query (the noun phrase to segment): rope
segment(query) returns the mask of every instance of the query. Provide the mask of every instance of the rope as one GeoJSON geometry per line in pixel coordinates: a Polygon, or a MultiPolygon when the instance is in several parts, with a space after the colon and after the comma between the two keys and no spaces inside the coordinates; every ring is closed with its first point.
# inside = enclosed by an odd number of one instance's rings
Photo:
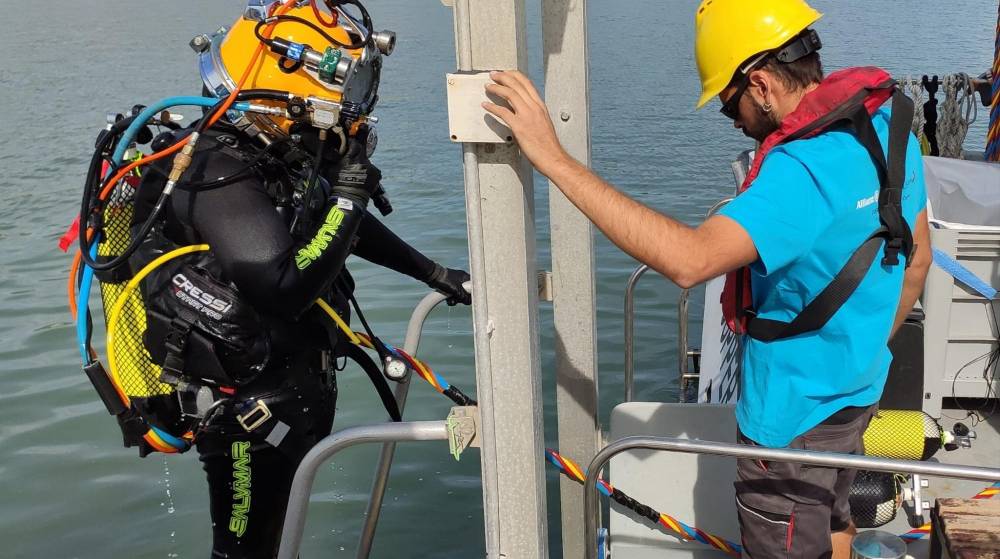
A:
{"type": "MultiPolygon", "coordinates": [[[[457,387],[449,383],[442,377],[436,373],[424,362],[401,349],[381,342],[382,350],[405,362],[414,371],[437,391],[450,399],[459,406],[477,406],[477,401],[467,395],[457,387]]],[[[352,343],[378,352],[379,348],[375,347],[375,341],[365,334],[354,332],[338,314],[324,301],[317,299],[316,303],[337,325],[352,343]]]]}
{"type": "Polygon", "coordinates": [[[963,72],[943,77],[944,100],[941,105],[938,123],[938,139],[941,157],[961,159],[963,144],[966,138],[969,126],[976,121],[978,111],[971,77],[963,72]]]}
{"type": "Polygon", "coordinates": [[[912,132],[919,141],[922,153],[926,156],[930,151],[930,146],[924,132],[926,123],[926,119],[923,107],[927,100],[920,78],[909,75],[901,82],[901,88],[904,94],[913,100],[915,108],[913,115],[913,122],[911,128],[912,132]]]}
{"type": "MultiPolygon", "coordinates": [[[[930,534],[931,530],[931,524],[927,523],[900,536],[905,541],[909,542],[921,539],[925,536],[930,534]]],[[[1000,481],[998,481],[979,492],[979,493],[971,498],[975,499],[988,499],[1000,493],[1000,481]]]]}
{"type": "MultiPolygon", "coordinates": [[[[714,548],[735,557],[741,556],[742,547],[739,545],[686,524],[669,515],[659,512],[654,509],[635,500],[602,479],[598,479],[597,488],[600,493],[612,499],[629,509],[676,534],[686,541],[695,541],[714,548]]],[[[557,451],[547,448],[545,452],[547,461],[558,469],[562,474],[579,483],[583,484],[586,476],[577,464],[571,460],[562,456],[557,451]]]]}
{"type": "Polygon", "coordinates": [[[990,122],[987,138],[986,157],[988,161],[1000,162],[1000,9],[998,9],[998,19],[996,32],[995,51],[995,56],[992,68],[992,88],[990,122]]]}

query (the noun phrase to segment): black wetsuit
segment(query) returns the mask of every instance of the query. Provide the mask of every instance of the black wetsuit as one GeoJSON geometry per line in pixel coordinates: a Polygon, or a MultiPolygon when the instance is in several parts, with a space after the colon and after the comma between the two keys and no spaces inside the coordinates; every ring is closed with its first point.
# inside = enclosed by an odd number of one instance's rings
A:
{"type": "MultiPolygon", "coordinates": [[[[331,431],[337,392],[331,364],[336,361],[329,332],[329,320],[312,307],[316,298],[324,298],[343,316],[349,318],[345,296],[354,286],[343,264],[349,253],[428,283],[437,265],[401,240],[364,209],[367,199],[323,194],[313,215],[299,215],[299,220],[311,224],[296,237],[289,232],[295,213],[291,207],[291,188],[296,179],[285,172],[286,161],[260,156],[260,146],[233,128],[220,127],[202,137],[184,181],[198,183],[236,175],[223,186],[203,189],[178,187],[164,213],[162,235],[178,246],[207,242],[220,281],[232,284],[259,314],[270,339],[268,364],[215,408],[195,442],[208,479],[213,532],[213,557],[272,557],[276,552],[294,470],[307,450],[331,431]],[[257,400],[264,398],[274,417],[250,433],[236,419],[251,412],[257,400]],[[343,214],[334,235],[329,227],[323,233],[324,220],[338,205],[343,214]]],[[[139,190],[136,222],[141,222],[164,185],[167,163],[148,172],[139,190]]],[[[184,367],[197,372],[197,362],[184,367]]]]}

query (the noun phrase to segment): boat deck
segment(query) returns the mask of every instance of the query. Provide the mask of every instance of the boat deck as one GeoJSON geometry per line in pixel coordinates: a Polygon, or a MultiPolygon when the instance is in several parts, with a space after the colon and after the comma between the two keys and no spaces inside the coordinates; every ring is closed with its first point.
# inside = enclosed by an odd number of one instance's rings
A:
{"type": "MultiPolygon", "coordinates": [[[[732,482],[735,476],[735,459],[724,457],[644,451],[629,451],[612,459],[610,471],[612,484],[638,500],[715,535],[737,542],[739,538],[733,501],[732,482]]],[[[703,404],[667,404],[635,402],[618,406],[612,414],[611,439],[627,436],[664,436],[732,442],[735,425],[731,406],[703,404]]],[[[727,557],[724,553],[698,543],[684,542],[664,529],[636,519],[635,514],[612,503],[610,523],[611,556],[617,558],[640,559],[658,557],[727,557]]],[[[961,420],[977,434],[972,446],[949,452],[941,449],[931,460],[943,463],[998,468],[1000,464],[1000,414],[972,426],[972,420],[961,420]]],[[[920,498],[932,506],[937,497],[971,498],[986,487],[984,483],[931,477],[920,498]]],[[[878,529],[901,535],[911,530],[906,508],[900,508],[894,521],[878,529]]],[[[929,541],[926,536],[909,544],[909,555],[914,559],[929,558],[929,541]]],[[[945,409],[942,415],[941,426],[951,431],[958,418],[966,415],[961,410],[945,409]]]]}

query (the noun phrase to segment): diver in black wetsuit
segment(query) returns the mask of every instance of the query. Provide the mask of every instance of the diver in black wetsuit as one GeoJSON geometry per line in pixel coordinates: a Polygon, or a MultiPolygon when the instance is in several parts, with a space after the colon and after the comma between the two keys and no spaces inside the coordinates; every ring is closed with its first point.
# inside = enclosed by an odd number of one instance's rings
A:
{"type": "MultiPolygon", "coordinates": [[[[229,375],[242,384],[212,412],[197,435],[196,445],[209,481],[215,557],[267,557],[274,553],[294,470],[304,453],[331,430],[337,396],[333,362],[348,349],[345,339],[329,340],[329,319],[312,307],[317,298],[325,299],[345,318],[354,282],[343,264],[349,253],[415,278],[449,296],[449,302],[469,304],[470,296],[461,285],[469,278],[465,272],[440,266],[398,238],[366,209],[382,173],[357,151],[322,163],[320,175],[329,188],[315,210],[284,211],[279,200],[290,197],[295,177],[278,161],[267,157],[248,171],[244,161],[262,150],[254,141],[230,126],[219,126],[202,139],[187,178],[195,183],[238,174],[238,178],[216,188],[201,189],[179,186],[164,214],[162,229],[153,231],[153,243],[180,245],[207,243],[212,251],[193,268],[207,272],[202,280],[237,291],[241,302],[254,310],[268,346],[266,352],[249,349],[239,358],[261,352],[262,357],[220,359],[223,371],[208,377],[229,375]],[[289,232],[295,220],[308,224],[299,235],[289,232]],[[337,215],[338,228],[330,236],[329,215],[337,215]],[[271,415],[252,431],[246,428],[266,415],[271,415]],[[310,252],[319,243],[326,248],[310,252]]],[[[152,307],[175,322],[185,301],[178,299],[177,274],[194,280],[187,268],[166,267],[152,289],[152,307]]],[[[167,167],[153,166],[139,188],[136,222],[141,223],[165,183],[167,167]]],[[[195,377],[205,365],[194,356],[175,368],[195,377]]],[[[153,356],[167,353],[160,340],[147,340],[153,356]]]]}
{"type": "MultiPolygon", "coordinates": [[[[466,272],[440,266],[401,240],[367,210],[371,198],[381,196],[380,171],[367,160],[373,139],[364,118],[376,99],[374,91],[365,91],[362,102],[332,125],[320,111],[328,106],[315,101],[312,120],[262,119],[216,124],[201,134],[190,165],[136,257],[143,262],[180,245],[207,244],[211,250],[162,266],[143,285],[149,323],[144,342],[154,361],[163,366],[161,380],[177,387],[183,420],[198,419],[193,438],[208,478],[213,529],[213,557],[271,557],[276,553],[293,473],[307,450],[332,430],[337,392],[334,372],[340,356],[356,358],[375,383],[392,415],[394,403],[386,401],[387,388],[378,368],[339,333],[313,303],[320,298],[347,321],[355,284],[343,263],[350,253],[423,282],[448,296],[449,304],[472,302],[462,284],[470,278],[466,272]]],[[[133,224],[145,224],[167,182],[171,157],[151,165],[138,189],[133,224]]],[[[166,132],[153,142],[154,151],[173,144],[191,129],[166,132]]],[[[216,41],[238,40],[249,24],[244,19],[216,41]]],[[[376,58],[372,41],[357,58],[355,69],[376,58]]],[[[288,12],[319,25],[308,5],[288,12]]],[[[300,26],[277,26],[274,37],[287,30],[302,31],[300,26]]],[[[202,56],[225,55],[226,43],[202,56]]],[[[344,41],[355,38],[341,27],[334,28],[344,41]]],[[[205,76],[206,86],[218,92],[212,76],[205,76]]],[[[374,79],[363,80],[374,90],[378,82],[376,66],[374,79]]],[[[258,81],[255,88],[275,87],[258,81]]],[[[271,57],[263,64],[282,64],[271,57]]],[[[312,43],[324,40],[313,32],[312,43]]],[[[348,87],[341,102],[346,108],[348,87]]]]}

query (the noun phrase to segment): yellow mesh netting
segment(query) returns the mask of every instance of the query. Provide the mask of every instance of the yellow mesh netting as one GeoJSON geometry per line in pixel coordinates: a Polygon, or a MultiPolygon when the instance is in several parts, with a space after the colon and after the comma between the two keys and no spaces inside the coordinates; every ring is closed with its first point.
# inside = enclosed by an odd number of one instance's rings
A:
{"type": "Polygon", "coordinates": [[[887,458],[918,460],[926,459],[940,448],[941,431],[935,420],[922,411],[890,410],[880,410],[874,417],[864,435],[865,454],[887,458]]]}
{"type": "MultiPolygon", "coordinates": [[[[121,313],[118,326],[118,333],[113,341],[114,347],[107,347],[108,354],[114,351],[118,366],[117,380],[125,394],[131,398],[170,394],[175,390],[172,386],[158,381],[162,369],[153,363],[142,341],[146,328],[146,313],[140,290],[134,289],[128,296],[121,313]]],[[[115,189],[104,211],[104,238],[97,248],[100,256],[115,256],[121,254],[129,244],[135,189],[124,180],[115,189]]],[[[109,319],[108,313],[125,289],[125,283],[116,284],[100,282],[106,324],[109,319]]]]}

